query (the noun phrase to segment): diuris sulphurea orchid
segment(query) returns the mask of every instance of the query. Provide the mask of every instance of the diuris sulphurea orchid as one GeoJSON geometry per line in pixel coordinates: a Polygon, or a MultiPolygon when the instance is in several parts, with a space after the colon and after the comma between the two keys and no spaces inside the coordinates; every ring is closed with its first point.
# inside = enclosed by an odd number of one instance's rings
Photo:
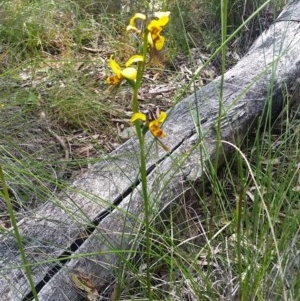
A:
{"type": "Polygon", "coordinates": [[[156,116],[153,118],[146,114],[140,112],[136,113],[134,113],[131,119],[132,124],[138,120],[142,121],[146,125],[146,129],[149,129],[151,133],[165,150],[169,152],[169,148],[158,139],[166,137],[166,133],[161,129],[161,124],[165,121],[166,117],[166,112],[161,111],[158,116],[156,116]]]}
{"type": "MultiPolygon", "coordinates": [[[[138,91],[142,83],[143,75],[148,62],[152,60],[165,45],[165,37],[161,35],[162,31],[169,21],[170,12],[156,12],[153,19],[148,22],[146,15],[137,12],[130,20],[126,30],[134,32],[140,40],[137,49],[137,53],[129,58],[124,67],[119,65],[119,63],[110,55],[109,66],[114,74],[110,76],[105,81],[114,88],[117,87],[125,80],[130,84],[133,90],[132,101],[132,107],[133,115],[131,119],[131,122],[136,124],[136,129],[141,148],[144,148],[144,136],[148,130],[166,151],[169,151],[168,147],[163,144],[160,139],[165,137],[166,133],[162,130],[161,126],[166,118],[166,112],[161,112],[157,109],[154,115],[144,114],[139,111],[138,91]]],[[[142,156],[144,161],[144,154],[142,151],[142,156]]]]}
{"type": "Polygon", "coordinates": [[[165,37],[161,36],[160,34],[163,29],[164,26],[169,22],[169,18],[170,12],[157,12],[153,15],[158,18],[157,20],[153,20],[148,24],[147,28],[149,32],[147,37],[148,43],[151,47],[158,51],[162,49],[164,45],[165,41],[165,37]]]}
{"type": "Polygon", "coordinates": [[[143,62],[144,58],[140,55],[132,55],[125,64],[125,68],[123,70],[120,66],[114,59],[113,56],[110,57],[109,62],[110,67],[115,75],[113,75],[107,78],[107,83],[111,85],[115,85],[120,84],[125,78],[129,81],[135,81],[137,76],[137,69],[134,67],[129,67],[133,64],[139,62],[143,62]]]}
{"type": "MultiPolygon", "coordinates": [[[[169,18],[170,12],[156,12],[155,14],[154,12],[154,17],[158,19],[151,20],[149,24],[147,26],[147,33],[146,31],[147,38],[147,42],[150,47],[155,49],[155,50],[159,51],[163,48],[165,41],[165,37],[162,36],[161,33],[163,29],[167,24],[169,22],[169,18]]],[[[141,34],[141,30],[138,29],[135,25],[135,21],[139,19],[143,21],[147,20],[145,15],[140,13],[136,13],[130,20],[129,25],[128,25],[126,30],[129,31],[134,31],[141,34]]]]}

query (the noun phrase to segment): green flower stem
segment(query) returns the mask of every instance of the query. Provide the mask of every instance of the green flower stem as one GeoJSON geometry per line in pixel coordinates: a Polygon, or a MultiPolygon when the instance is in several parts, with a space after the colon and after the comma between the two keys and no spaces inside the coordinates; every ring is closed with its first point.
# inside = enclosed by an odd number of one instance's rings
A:
{"type": "MultiPolygon", "coordinates": [[[[135,91],[139,89],[141,85],[144,72],[146,65],[147,54],[148,48],[147,39],[148,31],[149,30],[145,29],[143,39],[142,46],[140,51],[140,55],[143,56],[144,60],[144,61],[139,63],[138,66],[136,83],[135,87],[135,91]]],[[[137,101],[137,107],[138,109],[138,102],[136,97],[136,99],[137,100],[133,99],[133,102],[137,101]]],[[[135,113],[138,112],[133,110],[134,114],[135,113]]],[[[136,104],[134,102],[133,104],[134,107],[136,104]]]]}
{"type": "Polygon", "coordinates": [[[147,188],[147,175],[146,164],[145,143],[145,138],[141,128],[141,121],[136,121],[135,124],[140,147],[140,175],[142,186],[142,192],[144,205],[145,225],[146,246],[148,251],[146,254],[146,266],[147,280],[148,296],[150,301],[153,300],[151,287],[150,266],[150,251],[149,253],[150,247],[150,210],[148,193],[147,188]]]}
{"type": "MultiPolygon", "coordinates": [[[[142,192],[144,204],[145,224],[146,245],[148,252],[146,252],[146,277],[148,292],[148,297],[150,301],[154,300],[153,299],[151,286],[150,267],[150,238],[150,212],[149,199],[147,185],[147,174],[146,163],[145,142],[145,138],[144,133],[142,129],[142,122],[138,120],[135,123],[137,135],[139,141],[140,149],[140,174],[142,186],[142,192]]],[[[134,113],[139,112],[138,95],[138,91],[141,85],[143,75],[145,68],[146,63],[147,47],[147,37],[144,33],[144,39],[142,48],[141,53],[145,61],[139,63],[138,68],[136,83],[133,90],[133,96],[132,109],[134,113]]]]}
{"type": "Polygon", "coordinates": [[[5,178],[2,167],[0,164],[0,179],[2,183],[3,189],[3,196],[6,202],[7,207],[11,221],[15,234],[17,242],[21,256],[24,266],[26,274],[35,300],[37,301],[39,300],[37,294],[33,279],[31,273],[30,268],[27,261],[25,251],[22,243],[22,239],[20,234],[14,213],[13,207],[10,198],[7,185],[5,179],[5,178]]]}
{"type": "Polygon", "coordinates": [[[150,208],[148,192],[147,187],[147,182],[146,163],[145,144],[144,146],[145,139],[143,138],[145,138],[143,134],[141,134],[140,145],[140,157],[141,163],[140,168],[142,187],[142,191],[144,204],[145,224],[146,246],[147,247],[146,258],[146,266],[147,280],[148,296],[150,301],[153,300],[152,293],[150,277],[150,244],[151,244],[150,239],[150,208]]]}

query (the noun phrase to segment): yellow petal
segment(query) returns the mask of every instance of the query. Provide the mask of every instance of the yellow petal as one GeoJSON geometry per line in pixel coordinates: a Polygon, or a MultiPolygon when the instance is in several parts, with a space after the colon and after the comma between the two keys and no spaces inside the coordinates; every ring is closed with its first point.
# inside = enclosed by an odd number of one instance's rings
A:
{"type": "Polygon", "coordinates": [[[166,11],[168,12],[155,12],[154,15],[155,17],[161,19],[159,18],[165,17],[169,17],[170,15],[170,11],[166,11]]]}
{"type": "Polygon", "coordinates": [[[123,69],[121,72],[121,74],[124,78],[132,80],[135,80],[137,76],[137,71],[136,69],[132,67],[130,67],[123,69]]]}
{"type": "Polygon", "coordinates": [[[166,137],[166,134],[163,130],[159,129],[160,130],[156,132],[155,135],[155,136],[159,138],[163,138],[166,137]]]}
{"type": "Polygon", "coordinates": [[[167,114],[165,113],[167,112],[161,111],[159,117],[157,119],[158,122],[163,123],[165,121],[167,114]]]}
{"type": "Polygon", "coordinates": [[[126,28],[126,31],[131,31],[131,30],[136,32],[139,33],[141,32],[139,29],[134,26],[130,25],[129,24],[126,28]]]}
{"type": "Polygon", "coordinates": [[[166,136],[165,132],[159,127],[159,123],[157,122],[150,122],[149,127],[150,130],[153,135],[158,138],[162,138],[166,136]]]}
{"type": "Polygon", "coordinates": [[[153,41],[152,36],[150,31],[147,36],[147,40],[149,45],[152,47],[154,46],[154,45],[153,41]]]}
{"type": "Polygon", "coordinates": [[[109,63],[110,66],[113,72],[120,78],[121,76],[121,69],[119,65],[113,58],[113,56],[110,56],[109,63]]]}
{"type": "Polygon", "coordinates": [[[163,36],[159,36],[159,37],[155,42],[155,48],[156,50],[160,50],[162,49],[164,45],[165,39],[163,36]]]}
{"type": "Polygon", "coordinates": [[[159,26],[163,27],[169,22],[169,18],[170,12],[158,12],[154,13],[154,15],[157,19],[158,17],[159,26]]]}
{"type": "Polygon", "coordinates": [[[153,20],[148,24],[147,28],[151,33],[156,35],[160,33],[162,31],[162,27],[159,21],[160,20],[153,20]]]}
{"type": "Polygon", "coordinates": [[[122,78],[121,80],[118,76],[114,75],[115,76],[111,76],[106,79],[106,82],[111,85],[115,85],[119,83],[120,81],[121,83],[122,78]]]}
{"type": "Polygon", "coordinates": [[[129,25],[133,27],[135,27],[135,21],[136,19],[140,19],[144,21],[145,19],[146,21],[146,15],[145,15],[141,13],[136,13],[130,20],[129,25]]]}
{"type": "Polygon", "coordinates": [[[134,113],[132,117],[131,118],[131,123],[135,122],[137,120],[141,120],[145,122],[147,118],[145,114],[138,112],[139,113],[134,113]]]}
{"type": "Polygon", "coordinates": [[[144,60],[143,56],[139,55],[135,55],[131,56],[128,60],[125,65],[127,67],[133,64],[134,63],[139,62],[143,62],[144,60]]]}

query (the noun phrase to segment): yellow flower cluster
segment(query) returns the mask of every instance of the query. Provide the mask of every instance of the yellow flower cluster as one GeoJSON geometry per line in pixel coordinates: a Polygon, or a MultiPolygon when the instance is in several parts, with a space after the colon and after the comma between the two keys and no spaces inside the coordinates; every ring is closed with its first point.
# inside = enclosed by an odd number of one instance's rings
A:
{"type": "MultiPolygon", "coordinates": [[[[136,20],[140,20],[145,23],[147,19],[146,15],[137,12],[130,20],[129,24],[126,29],[128,31],[133,31],[142,36],[144,42],[147,41],[147,45],[143,45],[144,49],[159,51],[164,47],[165,41],[165,37],[160,34],[169,21],[170,12],[156,12],[154,15],[155,19],[151,20],[144,28],[143,32],[136,27],[136,20]]],[[[107,78],[106,82],[111,85],[119,85],[124,80],[128,81],[134,89],[138,89],[135,84],[138,76],[138,68],[131,66],[136,63],[145,65],[146,58],[144,52],[137,54],[130,57],[123,68],[114,60],[112,55],[109,60],[109,65],[114,74],[107,78]]],[[[166,113],[162,112],[153,120],[149,120],[146,115],[140,112],[135,112],[131,119],[132,124],[138,120],[142,121],[156,138],[162,138],[166,136],[165,132],[161,129],[161,125],[166,118],[166,113]]]]}
{"type": "MultiPolygon", "coordinates": [[[[166,26],[169,21],[170,12],[157,12],[153,15],[158,18],[153,20],[148,24],[146,32],[148,45],[158,51],[162,49],[164,45],[165,41],[165,37],[161,36],[161,32],[164,26],[166,26]]],[[[119,84],[122,80],[126,79],[130,81],[136,80],[137,74],[137,69],[133,67],[129,67],[133,64],[139,62],[143,62],[144,60],[143,56],[139,55],[134,55],[126,62],[125,66],[126,68],[122,69],[118,63],[114,60],[112,56],[110,57],[109,64],[111,68],[114,73],[114,75],[107,78],[107,83],[111,85],[119,84]]],[[[134,31],[140,33],[142,32],[135,26],[135,20],[139,19],[146,22],[146,16],[140,13],[136,13],[131,19],[127,27],[126,31],[134,31]]]]}
{"type": "Polygon", "coordinates": [[[166,136],[165,132],[160,128],[161,124],[165,121],[166,117],[166,112],[160,112],[160,115],[155,119],[150,121],[145,114],[138,112],[139,113],[134,113],[131,119],[132,124],[133,123],[137,120],[140,120],[147,123],[150,131],[154,136],[158,138],[162,138],[166,136]]]}
{"type": "Polygon", "coordinates": [[[133,67],[129,67],[133,64],[139,62],[143,62],[144,60],[143,56],[139,55],[133,55],[125,64],[126,68],[122,69],[119,65],[113,58],[113,56],[111,56],[109,60],[109,64],[111,68],[115,75],[111,76],[107,78],[107,83],[111,85],[114,85],[119,84],[125,79],[129,80],[130,81],[135,81],[137,76],[137,69],[133,67]]]}
{"type": "MultiPolygon", "coordinates": [[[[170,12],[157,12],[153,14],[157,19],[152,20],[147,26],[147,37],[148,45],[153,48],[159,51],[163,48],[165,41],[165,37],[161,36],[161,30],[162,32],[164,26],[166,26],[169,21],[169,18],[170,12]]],[[[138,13],[131,18],[131,19],[128,26],[127,27],[127,31],[133,30],[134,31],[140,33],[140,31],[135,25],[135,20],[137,19],[141,19],[142,21],[146,21],[146,16],[144,14],[138,13]]]]}

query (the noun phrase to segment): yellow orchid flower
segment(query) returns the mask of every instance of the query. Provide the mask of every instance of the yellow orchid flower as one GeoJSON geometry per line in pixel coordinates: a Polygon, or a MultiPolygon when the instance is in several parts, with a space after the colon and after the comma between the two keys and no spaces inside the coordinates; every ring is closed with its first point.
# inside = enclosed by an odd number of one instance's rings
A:
{"type": "Polygon", "coordinates": [[[136,13],[130,20],[129,24],[126,29],[128,31],[132,30],[138,33],[139,33],[142,31],[138,29],[135,25],[135,20],[138,19],[142,19],[140,20],[145,21],[146,19],[146,15],[145,15],[141,13],[136,13]]]}
{"type": "MultiPolygon", "coordinates": [[[[164,26],[169,22],[169,18],[170,12],[156,12],[155,14],[154,12],[154,17],[158,19],[153,20],[148,24],[147,29],[149,31],[147,35],[147,40],[149,45],[157,50],[161,50],[163,47],[165,42],[165,38],[162,36],[160,34],[163,29],[164,26]]],[[[142,32],[135,25],[136,18],[137,19],[141,19],[143,21],[147,20],[145,15],[140,13],[136,13],[130,20],[129,24],[126,29],[128,31],[132,30],[140,34],[142,32]]]]}
{"type": "Polygon", "coordinates": [[[147,28],[149,32],[147,38],[149,45],[159,51],[163,48],[165,42],[165,38],[162,36],[160,34],[163,29],[164,26],[169,22],[169,18],[170,12],[157,12],[153,14],[155,15],[154,16],[159,19],[153,20],[148,24],[147,28]]]}
{"type": "Polygon", "coordinates": [[[133,55],[133,56],[129,58],[127,62],[125,64],[126,68],[122,69],[118,63],[113,59],[113,56],[110,57],[109,62],[110,67],[113,71],[114,75],[107,78],[107,83],[111,85],[115,85],[120,83],[125,79],[132,81],[136,80],[137,74],[137,69],[133,67],[129,67],[135,63],[144,61],[144,60],[143,56],[139,55],[133,55]]]}
{"type": "Polygon", "coordinates": [[[146,115],[142,113],[139,112],[132,115],[131,121],[133,124],[136,120],[140,120],[146,123],[149,129],[153,136],[154,136],[157,138],[162,138],[166,136],[165,132],[161,129],[161,124],[165,121],[166,117],[166,112],[160,112],[160,114],[157,119],[156,119],[149,121],[146,115]]]}
{"type": "Polygon", "coordinates": [[[133,123],[137,120],[140,120],[146,122],[147,118],[148,117],[144,114],[139,112],[138,113],[134,113],[132,117],[131,118],[131,123],[133,123]]]}

